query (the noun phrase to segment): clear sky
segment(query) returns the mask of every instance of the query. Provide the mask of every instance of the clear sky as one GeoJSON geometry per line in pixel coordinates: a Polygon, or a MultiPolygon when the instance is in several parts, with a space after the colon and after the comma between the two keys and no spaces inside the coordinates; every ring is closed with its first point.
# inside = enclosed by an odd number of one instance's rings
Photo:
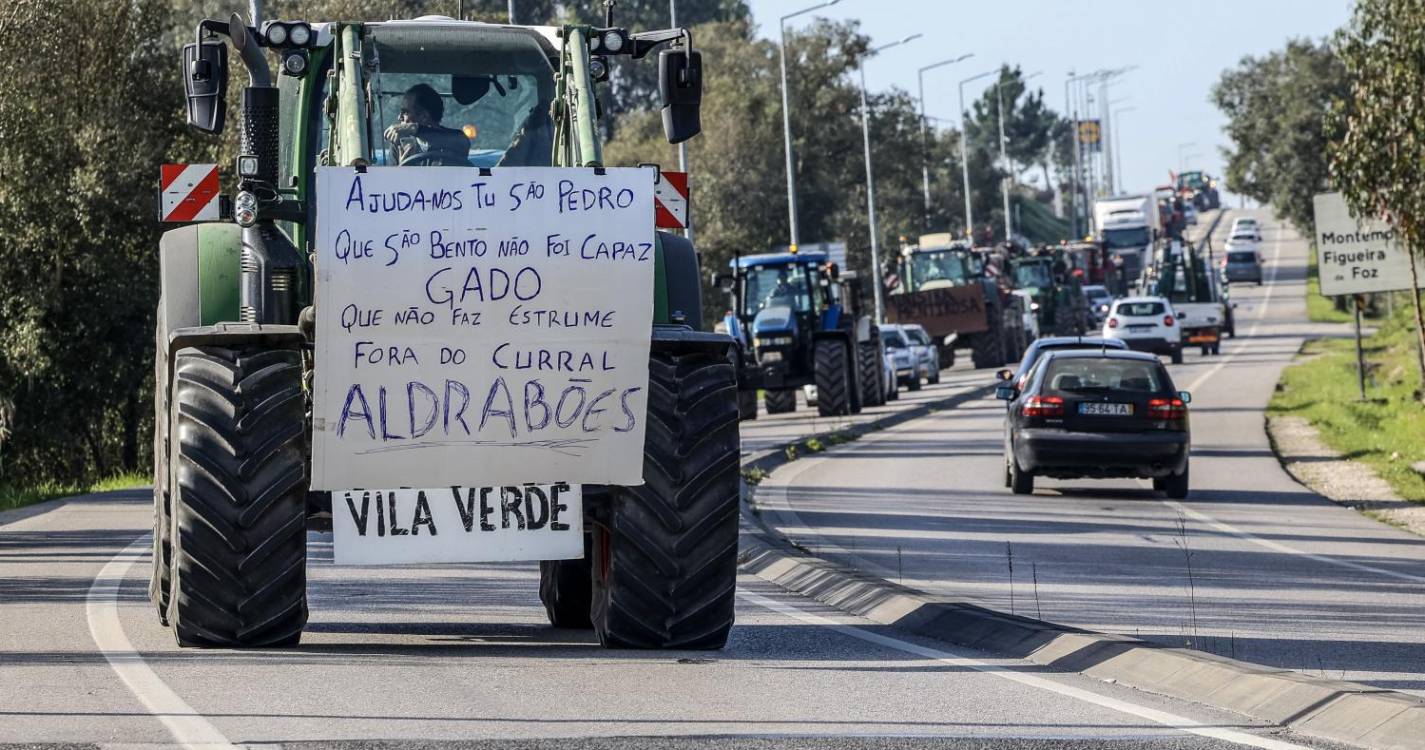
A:
{"type": "MultiPolygon", "coordinates": [[[[1068,73],[1138,65],[1110,87],[1110,99],[1127,98],[1114,108],[1134,107],[1121,115],[1119,131],[1126,191],[1145,191],[1166,181],[1168,169],[1178,169],[1180,153],[1188,157],[1188,166],[1222,176],[1223,116],[1209,100],[1210,89],[1222,71],[1249,55],[1261,55],[1282,47],[1290,37],[1325,37],[1348,20],[1351,7],[1349,0],[1198,0],[1194,2],[1150,2],[1143,0],[1009,0],[969,2],[957,0],[840,0],[837,4],[787,21],[790,28],[818,17],[859,20],[874,44],[883,44],[922,31],[922,38],[885,51],[866,64],[868,85],[873,91],[897,87],[915,93],[919,67],[971,51],[974,58],[925,73],[927,113],[932,117],[957,118],[959,80],[997,67],[1000,63],[1020,64],[1025,74],[1044,71],[1029,84],[1045,90],[1047,100],[1056,111],[1064,110],[1064,84],[1068,73]]],[[[779,17],[816,4],[816,0],[748,0],[762,35],[776,40],[779,17]]],[[[966,84],[966,101],[978,96],[989,79],[966,84]]]]}

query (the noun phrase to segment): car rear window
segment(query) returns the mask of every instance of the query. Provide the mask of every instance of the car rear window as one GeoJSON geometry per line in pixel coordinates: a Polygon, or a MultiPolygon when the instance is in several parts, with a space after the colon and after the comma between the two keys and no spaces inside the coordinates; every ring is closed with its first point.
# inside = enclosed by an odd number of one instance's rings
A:
{"type": "Polygon", "coordinates": [[[1058,358],[1050,362],[1044,377],[1042,391],[1047,394],[1079,394],[1089,392],[1153,393],[1166,390],[1167,378],[1161,364],[1149,361],[1103,358],[1076,357],[1072,358],[1058,358]]]}
{"type": "Polygon", "coordinates": [[[1237,251],[1228,253],[1228,261],[1231,263],[1256,263],[1256,256],[1255,252],[1249,251],[1237,251]]]}
{"type": "Polygon", "coordinates": [[[1116,314],[1125,316],[1134,317],[1157,316],[1165,313],[1165,305],[1160,302],[1126,302],[1120,303],[1116,309],[1116,314]]]}

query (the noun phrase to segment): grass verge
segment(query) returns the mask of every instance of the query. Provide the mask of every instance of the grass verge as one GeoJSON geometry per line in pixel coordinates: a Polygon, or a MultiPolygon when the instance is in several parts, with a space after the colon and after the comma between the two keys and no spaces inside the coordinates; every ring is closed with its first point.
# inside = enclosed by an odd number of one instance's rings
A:
{"type": "Polygon", "coordinates": [[[47,482],[29,485],[15,485],[0,483],[0,511],[9,510],[48,500],[67,496],[141,487],[149,485],[152,480],[147,472],[132,472],[120,474],[88,484],[82,483],[47,482]]]}
{"type": "Polygon", "coordinates": [[[1354,318],[1351,312],[1338,309],[1332,299],[1320,295],[1319,274],[1316,249],[1313,245],[1307,253],[1308,259],[1307,288],[1306,297],[1309,320],[1314,322],[1347,323],[1353,322],[1354,318]]]}
{"type": "Polygon", "coordinates": [[[1307,360],[1286,368],[1268,410],[1270,414],[1302,416],[1317,428],[1324,442],[1350,459],[1368,463],[1402,498],[1425,503],[1425,478],[1411,468],[1412,463],[1425,460],[1425,407],[1420,400],[1421,383],[1415,351],[1410,305],[1399,305],[1394,316],[1381,322],[1377,333],[1365,339],[1367,401],[1359,400],[1354,338],[1309,341],[1304,350],[1307,360]]]}

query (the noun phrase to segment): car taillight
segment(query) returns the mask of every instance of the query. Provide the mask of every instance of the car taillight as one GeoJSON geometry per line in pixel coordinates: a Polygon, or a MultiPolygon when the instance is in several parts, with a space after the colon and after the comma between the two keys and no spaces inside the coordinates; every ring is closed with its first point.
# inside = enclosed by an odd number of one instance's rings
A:
{"type": "Polygon", "coordinates": [[[1107,322],[1109,328],[1117,328],[1119,324],[1118,318],[1109,318],[1107,322]]]}
{"type": "Polygon", "coordinates": [[[1150,418],[1162,420],[1182,420],[1186,418],[1186,407],[1184,402],[1178,398],[1165,399],[1161,398],[1149,399],[1148,406],[1148,414],[1150,418]]]}
{"type": "Polygon", "coordinates": [[[1165,326],[1172,327],[1175,323],[1175,319],[1173,315],[1165,315],[1163,321],[1165,326]]]}
{"type": "Polygon", "coordinates": [[[1022,415],[1026,417],[1062,417],[1064,412],[1063,398],[1055,396],[1033,396],[1025,402],[1022,408],[1022,415]]]}

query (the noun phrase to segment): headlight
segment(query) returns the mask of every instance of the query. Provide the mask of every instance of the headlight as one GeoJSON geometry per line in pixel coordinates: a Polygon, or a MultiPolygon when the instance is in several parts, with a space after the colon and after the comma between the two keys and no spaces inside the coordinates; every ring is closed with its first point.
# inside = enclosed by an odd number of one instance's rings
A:
{"type": "Polygon", "coordinates": [[[761,354],[760,359],[764,362],[778,362],[782,361],[782,353],[777,351],[773,351],[771,352],[765,352],[761,354]]]}
{"type": "Polygon", "coordinates": [[[237,194],[234,204],[235,210],[240,212],[245,211],[254,211],[257,204],[257,199],[252,192],[242,191],[237,194]]]}
{"type": "Polygon", "coordinates": [[[794,342],[792,336],[769,336],[767,337],[759,337],[754,340],[754,345],[758,347],[789,346],[794,342]]]}
{"type": "Polygon", "coordinates": [[[1037,303],[1031,303],[1030,308],[1031,311],[1038,311],[1040,308],[1040,304],[1036,302],[1037,303]]]}
{"type": "Polygon", "coordinates": [[[604,47],[611,53],[617,53],[624,47],[624,40],[621,34],[616,31],[612,31],[604,35],[603,40],[604,47]]]}

